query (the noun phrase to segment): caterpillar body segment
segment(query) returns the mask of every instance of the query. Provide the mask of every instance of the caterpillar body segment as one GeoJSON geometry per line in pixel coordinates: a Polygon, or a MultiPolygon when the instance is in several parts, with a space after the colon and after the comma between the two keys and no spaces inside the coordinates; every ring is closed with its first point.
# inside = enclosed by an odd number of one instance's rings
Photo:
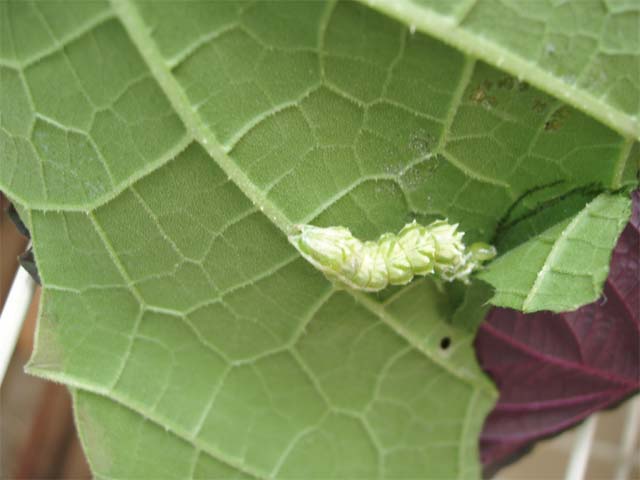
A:
{"type": "Polygon", "coordinates": [[[403,285],[411,281],[414,276],[433,274],[447,281],[458,279],[468,283],[471,273],[480,267],[482,262],[489,260],[496,255],[495,247],[477,242],[467,249],[462,240],[464,233],[457,231],[458,224],[452,225],[442,220],[438,220],[426,226],[413,222],[404,226],[398,234],[385,233],[376,241],[362,241],[354,237],[346,227],[335,227],[323,228],[310,225],[298,225],[296,233],[289,236],[289,240],[307,260],[331,279],[345,284],[353,288],[366,291],[379,291],[390,285],[403,285]]]}

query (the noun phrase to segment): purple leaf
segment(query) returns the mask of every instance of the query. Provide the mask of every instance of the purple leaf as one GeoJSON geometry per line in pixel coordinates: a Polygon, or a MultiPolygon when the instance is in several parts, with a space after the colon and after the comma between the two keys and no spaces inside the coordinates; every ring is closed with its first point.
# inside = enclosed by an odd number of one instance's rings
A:
{"type": "Polygon", "coordinates": [[[633,193],[633,213],[614,250],[609,275],[600,300],[572,312],[557,314],[546,312],[526,314],[510,309],[493,308],[479,329],[475,344],[480,363],[495,381],[500,391],[499,401],[487,419],[480,437],[481,457],[486,472],[493,472],[501,466],[518,457],[540,439],[557,434],[583,420],[591,413],[613,406],[640,390],[640,192],[633,193]]]}

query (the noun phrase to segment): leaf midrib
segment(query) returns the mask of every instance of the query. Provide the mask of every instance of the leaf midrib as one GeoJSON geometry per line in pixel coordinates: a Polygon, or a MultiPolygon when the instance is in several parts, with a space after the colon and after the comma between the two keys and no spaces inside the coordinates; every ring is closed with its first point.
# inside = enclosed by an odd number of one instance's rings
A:
{"type": "MultiPolygon", "coordinates": [[[[169,69],[158,48],[147,33],[149,29],[130,0],[111,0],[111,5],[152,74],[192,136],[198,141],[230,179],[270,220],[278,228],[286,235],[293,233],[295,224],[272,202],[262,192],[247,176],[227,154],[224,148],[202,120],[194,111],[186,95],[169,69]]],[[[459,370],[422,346],[418,340],[399,326],[400,322],[396,321],[384,308],[360,293],[348,290],[358,303],[384,322],[389,328],[412,345],[430,360],[461,380],[494,397],[495,391],[490,383],[486,379],[459,370]]],[[[458,107],[453,105],[453,109],[458,107]]]]}
{"type": "Polygon", "coordinates": [[[260,206],[264,214],[280,229],[287,235],[293,232],[293,224],[282,211],[275,204],[265,197],[261,191],[247,176],[227,154],[223,147],[199,116],[193,113],[193,109],[186,95],[172,74],[158,48],[147,34],[148,28],[136,8],[129,0],[110,0],[113,8],[147,66],[163,91],[167,96],[174,109],[192,136],[211,156],[234,184],[255,204],[260,206]]]}
{"type": "Polygon", "coordinates": [[[629,115],[615,108],[584,90],[568,84],[542,68],[536,63],[528,61],[492,41],[472,33],[460,26],[461,19],[439,14],[416,5],[410,0],[356,0],[361,3],[403,23],[440,40],[471,56],[478,58],[527,82],[582,111],[626,137],[640,139],[640,122],[629,115]]]}
{"type": "Polygon", "coordinates": [[[589,207],[594,203],[590,201],[571,221],[562,231],[547,254],[535,280],[532,286],[522,304],[522,310],[525,312],[531,312],[536,311],[534,303],[538,300],[537,293],[552,271],[559,249],[565,245],[573,231],[589,213],[589,207]]]}

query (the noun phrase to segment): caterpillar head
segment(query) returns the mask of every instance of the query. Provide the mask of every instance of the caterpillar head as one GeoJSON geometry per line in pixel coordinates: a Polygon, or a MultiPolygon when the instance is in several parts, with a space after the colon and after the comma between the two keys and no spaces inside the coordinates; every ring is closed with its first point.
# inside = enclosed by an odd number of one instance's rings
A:
{"type": "Polygon", "coordinates": [[[475,262],[479,263],[491,260],[497,255],[497,251],[495,247],[491,245],[487,244],[483,242],[476,242],[470,246],[469,251],[471,256],[471,260],[475,262]]]}

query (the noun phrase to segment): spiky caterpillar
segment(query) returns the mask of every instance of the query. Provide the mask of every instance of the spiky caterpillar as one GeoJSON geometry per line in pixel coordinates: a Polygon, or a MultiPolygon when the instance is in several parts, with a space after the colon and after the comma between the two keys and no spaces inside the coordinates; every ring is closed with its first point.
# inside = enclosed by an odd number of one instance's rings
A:
{"type": "Polygon", "coordinates": [[[481,266],[482,262],[492,259],[497,253],[494,247],[484,243],[475,243],[468,249],[462,241],[464,233],[457,231],[458,224],[452,225],[443,220],[437,220],[426,226],[419,224],[415,221],[404,226],[398,234],[385,233],[376,241],[362,241],[354,237],[348,228],[342,227],[323,228],[310,225],[297,225],[295,233],[289,236],[289,241],[298,249],[302,256],[331,279],[345,284],[355,289],[367,291],[379,291],[390,285],[405,285],[416,275],[426,275],[433,274],[447,281],[460,280],[468,284],[470,274],[481,266]]]}

